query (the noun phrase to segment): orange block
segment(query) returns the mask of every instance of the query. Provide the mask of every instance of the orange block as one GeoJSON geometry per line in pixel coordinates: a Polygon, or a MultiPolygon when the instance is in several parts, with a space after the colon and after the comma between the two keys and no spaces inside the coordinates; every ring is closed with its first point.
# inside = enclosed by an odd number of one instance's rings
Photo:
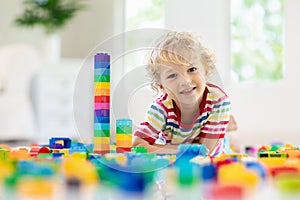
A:
{"type": "Polygon", "coordinates": [[[117,140],[116,142],[116,146],[119,147],[132,147],[132,140],[117,140]]]}
{"type": "Polygon", "coordinates": [[[95,92],[95,96],[110,96],[110,90],[108,89],[95,89],[94,94],[95,92]]]}
{"type": "Polygon", "coordinates": [[[95,142],[94,147],[94,151],[97,151],[95,150],[99,151],[108,150],[109,152],[110,148],[110,144],[96,144],[95,142]]]}
{"type": "Polygon", "coordinates": [[[25,149],[21,149],[17,150],[13,150],[9,152],[9,156],[7,156],[11,159],[22,160],[27,160],[31,159],[31,158],[27,150],[25,149]]]}

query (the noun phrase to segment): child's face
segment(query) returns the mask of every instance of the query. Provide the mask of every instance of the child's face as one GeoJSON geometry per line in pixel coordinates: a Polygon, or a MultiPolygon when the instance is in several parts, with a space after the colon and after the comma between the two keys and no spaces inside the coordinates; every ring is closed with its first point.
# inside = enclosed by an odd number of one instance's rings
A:
{"type": "Polygon", "coordinates": [[[206,85],[205,72],[204,68],[201,66],[192,65],[188,66],[184,66],[175,64],[167,64],[160,67],[159,72],[160,70],[160,83],[163,91],[169,95],[169,97],[173,99],[179,107],[186,104],[190,105],[192,103],[200,103],[202,100],[204,90],[206,85]]]}

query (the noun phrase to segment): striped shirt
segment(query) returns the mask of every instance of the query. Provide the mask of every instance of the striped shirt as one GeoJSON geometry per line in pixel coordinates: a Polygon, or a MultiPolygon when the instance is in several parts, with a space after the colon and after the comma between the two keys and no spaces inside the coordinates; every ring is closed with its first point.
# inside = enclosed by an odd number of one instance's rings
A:
{"type": "Polygon", "coordinates": [[[155,100],[151,105],[147,112],[145,119],[137,128],[134,135],[139,137],[147,141],[152,144],[162,137],[165,138],[166,143],[176,144],[187,143],[192,143],[198,141],[200,138],[219,139],[217,144],[213,151],[209,154],[215,156],[224,152],[224,142],[223,140],[230,117],[231,104],[229,99],[223,90],[216,86],[208,83],[203,94],[203,99],[199,106],[198,112],[194,118],[192,124],[185,124],[181,123],[180,114],[180,110],[173,100],[166,94],[164,94],[155,100]]]}

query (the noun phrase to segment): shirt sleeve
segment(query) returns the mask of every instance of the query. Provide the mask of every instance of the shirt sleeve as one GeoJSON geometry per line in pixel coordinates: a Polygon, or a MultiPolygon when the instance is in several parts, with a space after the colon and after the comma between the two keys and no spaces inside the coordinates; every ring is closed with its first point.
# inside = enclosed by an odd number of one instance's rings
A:
{"type": "Polygon", "coordinates": [[[212,111],[210,112],[206,122],[204,124],[201,130],[201,136],[202,138],[215,139],[219,139],[224,138],[229,121],[230,117],[231,103],[227,95],[225,95],[220,98],[216,100],[212,101],[212,111]]]}
{"type": "Polygon", "coordinates": [[[143,122],[141,122],[137,129],[134,133],[134,137],[135,136],[139,137],[147,141],[151,144],[153,144],[159,136],[159,134],[163,129],[165,126],[167,113],[163,106],[156,102],[155,102],[151,104],[151,105],[148,109],[145,118],[143,122]]]}

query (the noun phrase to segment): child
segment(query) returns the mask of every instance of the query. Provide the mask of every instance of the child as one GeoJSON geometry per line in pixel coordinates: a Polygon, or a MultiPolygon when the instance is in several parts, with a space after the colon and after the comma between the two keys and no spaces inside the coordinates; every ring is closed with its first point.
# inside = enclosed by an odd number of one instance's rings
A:
{"type": "Polygon", "coordinates": [[[224,149],[224,143],[223,139],[229,122],[231,105],[228,97],[222,89],[215,85],[205,82],[212,72],[216,70],[214,55],[208,49],[204,47],[197,35],[187,32],[179,32],[171,31],[160,37],[151,51],[148,57],[147,73],[151,80],[151,85],[154,90],[162,92],[162,95],[153,102],[148,110],[144,121],[139,126],[134,134],[133,146],[143,146],[147,148],[148,152],[163,153],[177,153],[178,145],[182,143],[198,143],[206,145],[209,155],[218,155],[222,153],[224,149]]]}

